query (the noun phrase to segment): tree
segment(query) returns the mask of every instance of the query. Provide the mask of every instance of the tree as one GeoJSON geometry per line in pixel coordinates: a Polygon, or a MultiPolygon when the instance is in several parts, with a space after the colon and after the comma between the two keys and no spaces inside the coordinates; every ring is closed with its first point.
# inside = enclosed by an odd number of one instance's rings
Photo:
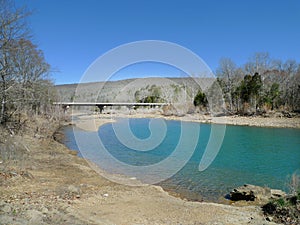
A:
{"type": "Polygon", "coordinates": [[[50,96],[53,97],[50,91],[52,85],[46,76],[50,70],[50,66],[46,62],[43,55],[43,52],[37,48],[37,46],[32,43],[25,20],[29,13],[22,8],[15,8],[13,2],[9,0],[0,0],[1,9],[0,10],[0,99],[1,103],[0,108],[0,124],[5,125],[10,121],[19,122],[14,119],[18,113],[20,122],[20,115],[34,112],[35,114],[40,113],[41,108],[45,108],[44,106],[50,102],[50,96]]]}
{"type": "Polygon", "coordinates": [[[231,59],[227,58],[222,58],[220,61],[219,66],[217,70],[217,77],[222,79],[222,85],[219,79],[219,81],[220,83],[225,96],[226,101],[229,102],[229,110],[232,111],[233,109],[233,102],[232,95],[233,93],[234,79],[236,75],[237,68],[235,64],[231,59]]]}
{"type": "MultiPolygon", "coordinates": [[[[245,64],[245,72],[248,74],[253,74],[257,73],[260,74],[264,74],[271,66],[271,60],[268,52],[259,52],[257,53],[256,53],[250,58],[249,62],[245,64]]],[[[264,77],[263,78],[264,80],[264,77]]]]}
{"type": "Polygon", "coordinates": [[[23,38],[28,37],[28,33],[26,27],[24,19],[28,14],[22,9],[15,9],[13,6],[13,2],[8,0],[0,0],[0,6],[1,4],[0,13],[0,82],[1,86],[0,90],[1,102],[0,123],[3,124],[7,122],[8,118],[8,103],[9,99],[8,92],[12,89],[15,84],[15,67],[11,55],[17,48],[16,43],[23,38]]]}
{"type": "Polygon", "coordinates": [[[204,93],[200,90],[199,90],[194,99],[194,106],[202,106],[206,107],[208,103],[205,93],[204,93]]]}
{"type": "Polygon", "coordinates": [[[255,108],[256,111],[258,107],[258,104],[260,95],[260,91],[262,86],[262,82],[261,77],[258,73],[256,73],[252,76],[250,75],[246,75],[241,83],[241,85],[237,88],[236,92],[240,94],[239,95],[243,103],[249,103],[250,107],[255,108]]]}
{"type": "Polygon", "coordinates": [[[223,92],[227,110],[232,111],[240,112],[242,108],[246,108],[252,111],[260,106],[268,106],[264,109],[270,108],[275,109],[281,108],[289,111],[290,110],[298,111],[300,108],[300,65],[294,60],[288,60],[284,61],[271,59],[268,53],[255,53],[243,67],[236,67],[234,63],[229,59],[223,59],[220,61],[220,65],[217,71],[217,81],[223,92]]]}
{"type": "Polygon", "coordinates": [[[44,56],[42,51],[37,48],[30,40],[22,39],[16,43],[16,50],[11,53],[11,57],[13,61],[15,68],[15,81],[18,85],[19,94],[21,101],[15,101],[16,106],[20,109],[24,110],[24,108],[29,107],[27,110],[34,110],[37,114],[39,107],[37,107],[41,102],[41,91],[40,87],[45,82],[39,82],[47,77],[45,77],[50,69],[50,65],[45,62],[44,56]]]}

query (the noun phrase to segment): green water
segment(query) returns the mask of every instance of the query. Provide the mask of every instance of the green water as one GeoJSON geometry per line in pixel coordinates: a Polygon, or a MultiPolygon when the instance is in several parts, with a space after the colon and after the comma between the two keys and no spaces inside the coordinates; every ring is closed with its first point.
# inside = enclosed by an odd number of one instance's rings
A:
{"type": "MultiPolygon", "coordinates": [[[[270,128],[264,128],[240,126],[226,126],[226,130],[225,137],[220,150],[217,156],[210,166],[205,170],[201,172],[198,169],[199,163],[204,152],[211,130],[211,125],[207,124],[197,124],[200,128],[199,140],[196,148],[192,156],[186,165],[172,177],[159,183],[165,189],[178,194],[183,197],[193,200],[197,200],[220,201],[232,188],[242,185],[246,183],[280,189],[287,190],[287,185],[288,177],[300,168],[300,129],[270,128]]],[[[150,151],[141,152],[133,150],[127,147],[120,142],[115,134],[112,124],[108,124],[101,126],[96,136],[102,140],[103,144],[115,158],[125,163],[137,166],[150,165],[158,162],[170,156],[175,148],[180,137],[181,125],[180,121],[164,121],[166,125],[167,131],[166,135],[160,145],[150,151]]],[[[66,145],[73,149],[78,149],[74,136],[83,136],[83,140],[86,140],[85,148],[89,152],[84,155],[97,163],[97,147],[93,140],[95,133],[83,131],[78,129],[66,128],[65,135],[67,136],[66,145]]],[[[132,132],[140,139],[145,139],[149,137],[151,132],[148,128],[149,119],[130,119],[130,127],[132,132]]],[[[110,172],[121,172],[116,170],[113,166],[104,168],[110,172]]],[[[195,123],[187,123],[186,125],[191,127],[190,132],[195,128],[195,123]]],[[[120,120],[118,125],[123,126],[122,120],[120,120]]]]}

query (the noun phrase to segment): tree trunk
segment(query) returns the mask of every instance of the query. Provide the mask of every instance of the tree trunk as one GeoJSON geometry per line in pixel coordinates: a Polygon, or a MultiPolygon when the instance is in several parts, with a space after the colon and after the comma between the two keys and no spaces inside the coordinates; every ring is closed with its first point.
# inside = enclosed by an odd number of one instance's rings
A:
{"type": "Polygon", "coordinates": [[[1,85],[2,93],[2,98],[1,107],[0,122],[1,124],[5,124],[7,122],[7,118],[6,103],[6,85],[5,78],[2,74],[1,79],[2,77],[2,87],[1,85]]]}

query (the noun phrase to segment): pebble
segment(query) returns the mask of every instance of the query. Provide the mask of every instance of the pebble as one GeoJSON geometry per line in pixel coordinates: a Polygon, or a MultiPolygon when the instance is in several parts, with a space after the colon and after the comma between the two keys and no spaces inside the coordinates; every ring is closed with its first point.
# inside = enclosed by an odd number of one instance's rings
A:
{"type": "Polygon", "coordinates": [[[69,192],[79,194],[80,193],[80,189],[79,188],[74,186],[75,185],[70,185],[68,188],[68,190],[69,192]]]}
{"type": "Polygon", "coordinates": [[[49,210],[45,207],[43,207],[41,211],[43,214],[49,213],[48,212],[49,210]]]}
{"type": "Polygon", "coordinates": [[[106,193],[102,195],[104,196],[102,197],[106,197],[110,196],[106,193]]]}

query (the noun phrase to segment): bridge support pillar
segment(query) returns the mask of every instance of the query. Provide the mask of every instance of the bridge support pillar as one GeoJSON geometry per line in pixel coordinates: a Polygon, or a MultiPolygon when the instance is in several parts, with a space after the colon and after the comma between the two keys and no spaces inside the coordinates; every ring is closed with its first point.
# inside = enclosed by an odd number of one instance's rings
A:
{"type": "Polygon", "coordinates": [[[102,105],[97,105],[98,109],[99,107],[100,113],[101,115],[104,109],[104,106],[102,105]]]}
{"type": "Polygon", "coordinates": [[[69,108],[69,105],[63,105],[62,107],[64,111],[65,114],[66,112],[69,108]]]}

